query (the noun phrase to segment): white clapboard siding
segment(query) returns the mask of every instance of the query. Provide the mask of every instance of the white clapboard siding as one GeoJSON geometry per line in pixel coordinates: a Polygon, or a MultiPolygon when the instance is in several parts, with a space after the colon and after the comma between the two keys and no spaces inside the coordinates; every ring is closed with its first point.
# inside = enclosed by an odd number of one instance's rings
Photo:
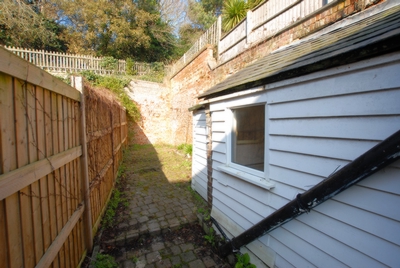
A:
{"type": "Polygon", "coordinates": [[[266,86],[270,91],[267,97],[267,102],[270,104],[285,102],[290,102],[298,100],[310,100],[315,98],[319,98],[327,96],[336,96],[352,94],[364,92],[377,91],[384,89],[390,89],[399,87],[396,83],[398,80],[398,72],[397,68],[398,63],[387,61],[394,57],[393,54],[384,56],[378,59],[372,59],[362,62],[353,64],[350,68],[349,65],[338,67],[330,70],[324,71],[324,79],[313,79],[318,77],[320,73],[307,75],[301,78],[297,78],[266,86]],[[375,63],[380,66],[369,69],[364,66],[369,63],[375,63]],[[342,79],[337,79],[339,75],[342,79]],[[356,75],[357,79],[352,78],[356,75]]]}
{"type": "MultiPolygon", "coordinates": [[[[349,206],[340,202],[333,200],[331,200],[326,202],[320,206],[316,207],[314,211],[318,212],[327,216],[328,217],[336,219],[341,222],[345,222],[349,225],[360,229],[368,233],[373,234],[386,240],[393,243],[397,243],[400,239],[400,231],[394,231],[399,230],[399,226],[397,221],[384,217],[380,217],[379,224],[377,224],[375,220],[376,214],[368,211],[362,210],[352,206],[349,206]],[[381,224],[388,228],[380,228],[381,224]],[[359,221],[358,219],[363,219],[363,221],[359,221]]],[[[302,220],[307,217],[303,217],[302,220]]]]}
{"type": "MultiPolygon", "coordinates": [[[[264,92],[241,96],[209,103],[212,114],[213,182],[213,209],[228,219],[221,218],[221,225],[230,233],[229,229],[244,230],[294,199],[296,195],[309,189],[368,150],[387,137],[400,129],[400,82],[398,75],[400,68],[400,53],[384,56],[268,85],[264,92]],[[226,130],[227,108],[243,106],[267,101],[266,141],[268,146],[267,159],[268,167],[266,176],[276,185],[271,189],[267,190],[223,172],[218,168],[226,164],[228,157],[226,130]]],[[[374,267],[397,266],[400,253],[400,179],[400,163],[398,161],[327,201],[311,211],[261,237],[258,241],[275,254],[274,263],[276,267],[374,267]]],[[[261,259],[263,254],[252,252],[261,259]]]]}
{"type": "Polygon", "coordinates": [[[193,159],[192,176],[192,188],[196,191],[205,199],[207,199],[207,145],[207,137],[206,118],[204,109],[194,112],[193,119],[193,150],[192,155],[193,159]]]}

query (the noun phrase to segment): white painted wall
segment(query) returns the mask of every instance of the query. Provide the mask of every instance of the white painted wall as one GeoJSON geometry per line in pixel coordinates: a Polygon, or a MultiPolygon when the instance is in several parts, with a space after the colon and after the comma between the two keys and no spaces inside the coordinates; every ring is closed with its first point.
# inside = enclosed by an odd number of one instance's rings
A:
{"type": "Polygon", "coordinates": [[[206,152],[207,140],[206,115],[204,110],[199,110],[194,112],[193,117],[193,140],[192,163],[192,188],[198,192],[206,201],[207,199],[207,156],[206,152]]]}
{"type": "MultiPolygon", "coordinates": [[[[304,192],[378,143],[400,129],[400,52],[268,85],[263,92],[211,103],[212,118],[213,176],[213,209],[212,214],[231,236],[236,236],[290,201],[299,193],[304,192]],[[276,185],[269,190],[222,172],[218,167],[227,163],[227,119],[227,107],[250,104],[267,101],[266,123],[267,129],[266,178],[276,185]]],[[[251,252],[252,261],[260,267],[266,264],[278,267],[400,267],[400,165],[398,161],[305,214],[264,236],[241,250],[251,252]]],[[[195,140],[194,147],[203,147],[198,133],[199,141],[195,140]]],[[[203,155],[198,148],[198,160],[203,155]]],[[[195,187],[200,192],[201,187],[195,187]]]]}

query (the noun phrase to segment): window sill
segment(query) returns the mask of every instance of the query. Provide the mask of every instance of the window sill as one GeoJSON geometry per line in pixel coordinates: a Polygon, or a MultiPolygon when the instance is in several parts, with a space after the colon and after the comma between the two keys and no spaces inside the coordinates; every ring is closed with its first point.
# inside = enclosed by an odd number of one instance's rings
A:
{"type": "Polygon", "coordinates": [[[219,166],[218,169],[220,171],[241,179],[258,186],[265,189],[269,190],[275,187],[274,183],[270,182],[265,179],[252,175],[228,166],[219,166]]]}

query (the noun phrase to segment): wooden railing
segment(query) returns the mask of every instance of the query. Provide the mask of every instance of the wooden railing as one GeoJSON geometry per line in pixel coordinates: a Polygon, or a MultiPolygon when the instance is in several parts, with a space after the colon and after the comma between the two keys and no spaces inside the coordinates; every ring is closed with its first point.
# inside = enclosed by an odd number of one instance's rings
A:
{"type": "Polygon", "coordinates": [[[250,47],[255,44],[277,34],[281,31],[290,27],[291,27],[303,19],[324,7],[333,4],[345,1],[343,0],[329,0],[325,1],[317,0],[268,0],[251,11],[247,12],[247,17],[239,24],[219,40],[218,53],[219,57],[218,59],[220,64],[230,60],[250,47]]]}
{"type": "Polygon", "coordinates": [[[82,79],[73,77],[74,85],[79,91],[8,51],[0,48],[0,198],[0,267],[79,267],[86,253],[92,249],[93,236],[113,188],[116,179],[117,169],[122,156],[122,148],[126,141],[127,135],[126,112],[117,102],[97,95],[101,93],[83,87],[82,79]]]}
{"type": "Polygon", "coordinates": [[[146,63],[134,62],[132,68],[131,72],[128,72],[127,67],[127,62],[124,60],[119,60],[111,66],[107,66],[106,59],[108,58],[103,58],[86,55],[79,55],[64,53],[44,51],[45,50],[39,50],[10,47],[5,46],[5,48],[24,59],[45,70],[52,72],[73,73],[85,71],[92,71],[98,74],[122,74],[131,73],[139,75],[145,75],[151,73],[151,63],[146,63]]]}
{"type": "Polygon", "coordinates": [[[197,55],[207,44],[216,45],[218,52],[218,63],[221,64],[228,61],[258,42],[266,39],[293,25],[302,19],[312,14],[327,5],[343,2],[344,0],[268,0],[247,13],[247,17],[230,31],[224,35],[222,33],[220,16],[209,30],[205,32],[189,51],[184,54],[183,57],[173,64],[170,69],[169,77],[173,77],[178,72],[186,65],[192,61],[197,55]]]}
{"type": "Polygon", "coordinates": [[[221,17],[218,17],[217,21],[204,33],[201,36],[187,52],[177,61],[169,68],[167,75],[169,77],[171,77],[181,70],[185,66],[196,57],[199,52],[207,45],[209,44],[218,46],[219,41],[221,36],[221,17]]]}

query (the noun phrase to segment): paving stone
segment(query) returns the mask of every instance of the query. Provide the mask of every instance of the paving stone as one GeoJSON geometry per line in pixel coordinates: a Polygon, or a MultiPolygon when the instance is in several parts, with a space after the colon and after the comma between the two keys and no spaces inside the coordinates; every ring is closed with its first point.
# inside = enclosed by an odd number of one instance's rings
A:
{"type": "Polygon", "coordinates": [[[180,224],[180,221],[176,218],[172,218],[174,219],[170,219],[168,220],[169,226],[171,230],[175,230],[179,228],[180,224]]]}
{"type": "Polygon", "coordinates": [[[148,233],[149,231],[149,234],[153,236],[161,234],[161,228],[159,227],[155,227],[157,228],[149,228],[148,233]]]}
{"type": "Polygon", "coordinates": [[[174,211],[170,208],[167,208],[165,211],[166,214],[169,214],[173,212],[174,211]]]}
{"type": "Polygon", "coordinates": [[[159,268],[170,268],[171,266],[171,261],[168,259],[164,259],[166,260],[161,260],[161,261],[156,263],[156,267],[159,268]]]}
{"type": "Polygon", "coordinates": [[[172,210],[176,212],[177,211],[183,210],[182,209],[179,204],[175,204],[172,208],[172,210]]]}
{"type": "Polygon", "coordinates": [[[137,207],[136,204],[133,208],[132,207],[130,211],[134,213],[140,213],[141,211],[141,207],[137,207]]]}
{"type": "Polygon", "coordinates": [[[128,225],[130,224],[124,223],[122,223],[118,225],[118,229],[122,229],[130,226],[128,225]]]}
{"type": "Polygon", "coordinates": [[[189,209],[185,209],[182,211],[184,215],[190,215],[194,213],[189,209]]]}
{"type": "Polygon", "coordinates": [[[126,243],[128,244],[133,242],[139,238],[139,231],[137,230],[131,230],[127,232],[125,239],[126,243]]]}
{"type": "Polygon", "coordinates": [[[156,213],[157,218],[158,217],[162,217],[166,215],[166,212],[161,210],[157,212],[156,213]]]}
{"type": "Polygon", "coordinates": [[[162,261],[160,260],[162,259],[160,253],[157,251],[156,251],[146,254],[146,259],[148,264],[153,263],[158,261],[162,261]]]}
{"type": "Polygon", "coordinates": [[[121,234],[120,236],[116,237],[115,241],[115,245],[119,247],[125,246],[125,233],[121,234]]]}
{"type": "Polygon", "coordinates": [[[171,263],[173,266],[176,265],[181,264],[182,260],[181,262],[181,259],[179,255],[175,256],[174,256],[170,258],[171,263]]]}
{"type": "Polygon", "coordinates": [[[175,245],[173,246],[170,247],[170,248],[173,254],[173,255],[177,255],[181,253],[182,251],[180,247],[175,245]]]}
{"type": "Polygon", "coordinates": [[[141,216],[146,216],[150,215],[149,211],[146,209],[148,208],[144,209],[142,207],[141,216]]]}
{"type": "Polygon", "coordinates": [[[149,209],[152,209],[157,208],[157,205],[153,203],[148,205],[149,209]]]}
{"type": "Polygon", "coordinates": [[[215,261],[209,256],[207,256],[203,258],[203,262],[206,267],[208,268],[212,267],[216,265],[215,261]]]}
{"type": "Polygon", "coordinates": [[[167,215],[164,217],[168,220],[174,218],[175,218],[175,214],[172,213],[167,215]]]}
{"type": "Polygon", "coordinates": [[[206,267],[201,260],[197,259],[198,260],[195,260],[189,263],[189,267],[192,268],[206,268],[206,267]]]}
{"type": "Polygon", "coordinates": [[[160,221],[160,228],[164,229],[168,226],[168,222],[164,221],[160,221]]]}
{"type": "Polygon", "coordinates": [[[188,251],[190,252],[185,252],[181,254],[180,255],[182,259],[182,261],[188,263],[196,259],[196,257],[194,253],[192,252],[194,251],[188,251]]]}
{"type": "Polygon", "coordinates": [[[134,219],[130,219],[129,224],[130,226],[135,225],[138,223],[138,220],[133,218],[134,219]]]}
{"type": "Polygon", "coordinates": [[[189,222],[185,217],[180,217],[179,219],[181,223],[181,224],[185,224],[189,222]]]}
{"type": "Polygon", "coordinates": [[[149,232],[149,230],[146,224],[144,224],[140,226],[139,231],[140,234],[148,234],[149,232]]]}
{"type": "Polygon", "coordinates": [[[177,211],[176,210],[175,215],[179,217],[183,215],[183,212],[181,211],[177,211]]]}
{"type": "Polygon", "coordinates": [[[153,243],[151,246],[152,250],[154,251],[158,251],[165,248],[165,246],[163,242],[155,242],[157,243],[153,243]]]}
{"type": "Polygon", "coordinates": [[[144,257],[143,258],[139,258],[135,263],[135,268],[142,268],[146,267],[147,263],[144,257]]]}
{"type": "Polygon", "coordinates": [[[106,241],[103,243],[108,246],[115,246],[115,239],[111,239],[106,241]]]}
{"type": "Polygon", "coordinates": [[[137,220],[141,223],[143,223],[149,220],[150,219],[146,216],[142,216],[137,220]]]}
{"type": "Polygon", "coordinates": [[[194,249],[194,248],[193,244],[189,243],[183,243],[185,244],[181,244],[180,247],[183,252],[186,252],[194,249]]]}
{"type": "Polygon", "coordinates": [[[183,242],[182,238],[178,237],[176,238],[172,241],[176,244],[174,245],[179,245],[183,243],[184,241],[183,242]]]}
{"type": "Polygon", "coordinates": [[[134,268],[136,267],[134,263],[133,262],[129,260],[125,260],[122,265],[123,268],[134,268]]]}

